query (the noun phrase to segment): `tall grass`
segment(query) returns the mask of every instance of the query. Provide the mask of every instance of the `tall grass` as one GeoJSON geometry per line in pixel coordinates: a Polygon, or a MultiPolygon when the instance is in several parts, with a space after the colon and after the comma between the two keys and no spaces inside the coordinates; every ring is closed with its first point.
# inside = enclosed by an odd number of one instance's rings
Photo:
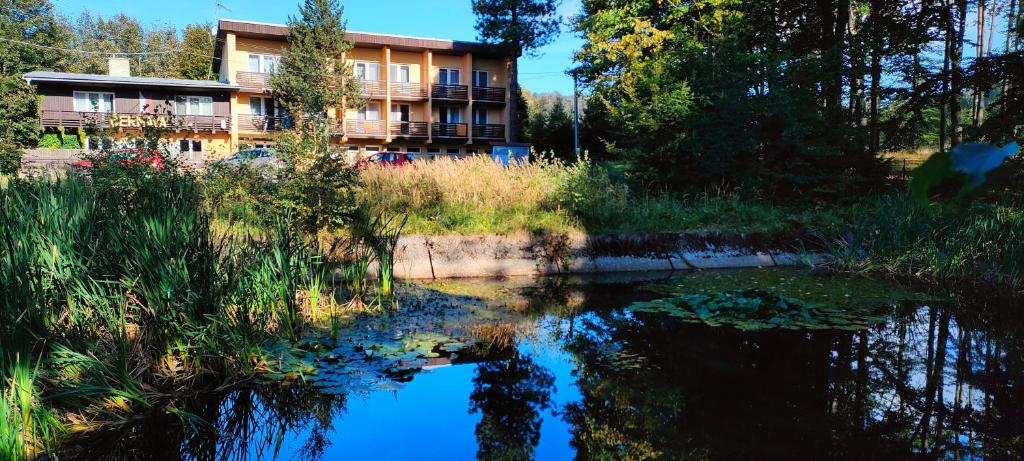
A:
{"type": "Polygon", "coordinates": [[[383,213],[403,213],[409,216],[406,232],[433,234],[513,233],[518,231],[655,232],[702,230],[729,232],[775,232],[824,221],[831,223],[838,219],[827,210],[797,210],[747,198],[733,191],[715,191],[689,196],[654,196],[633,191],[625,184],[611,180],[606,171],[586,159],[572,164],[543,159],[533,162],[504,166],[485,157],[473,157],[464,159],[441,159],[429,162],[418,162],[402,168],[370,168],[361,173],[362,182],[356,194],[358,204],[372,215],[383,213]]]}
{"type": "Polygon", "coordinates": [[[4,397],[0,401],[0,446],[6,459],[19,459],[46,451],[62,426],[51,423],[50,407],[68,423],[64,428],[74,431],[125,420],[135,411],[166,404],[198,383],[201,375],[212,373],[236,377],[268,366],[260,347],[276,337],[299,338],[322,302],[327,271],[314,243],[285,220],[262,233],[217,233],[210,227],[213,213],[205,203],[200,183],[185,173],[149,170],[141,171],[113,171],[91,178],[13,182],[0,190],[0,375],[4,397]],[[33,369],[17,357],[41,357],[33,369]]]}
{"type": "Polygon", "coordinates": [[[832,239],[829,247],[838,264],[847,269],[888,272],[933,279],[986,282],[1019,287],[1024,286],[1024,208],[1013,201],[999,200],[992,202],[979,201],[965,205],[922,205],[901,194],[869,202],[857,208],[858,219],[849,231],[832,239]]]}

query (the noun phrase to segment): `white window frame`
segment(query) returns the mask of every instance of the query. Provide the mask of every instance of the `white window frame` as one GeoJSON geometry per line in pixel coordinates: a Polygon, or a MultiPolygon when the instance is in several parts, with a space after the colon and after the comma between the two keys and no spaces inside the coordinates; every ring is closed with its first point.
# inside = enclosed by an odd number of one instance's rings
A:
{"type": "Polygon", "coordinates": [[[389,74],[389,78],[392,83],[411,83],[412,79],[411,64],[390,64],[389,74]],[[403,68],[405,71],[405,78],[404,80],[397,78],[403,74],[401,73],[403,68]]]}
{"type": "Polygon", "coordinates": [[[362,121],[381,121],[380,115],[381,117],[380,109],[381,111],[380,103],[376,102],[370,102],[357,109],[357,120],[362,121]],[[375,113],[376,117],[374,118],[369,118],[371,113],[375,113]],[[377,108],[371,112],[370,108],[372,106],[377,108]]]}
{"type": "Polygon", "coordinates": [[[482,88],[486,88],[490,86],[490,75],[489,71],[481,70],[473,70],[473,80],[472,82],[474,87],[482,88]],[[483,85],[478,85],[480,75],[483,75],[484,77],[482,81],[483,85]]]}
{"type": "Polygon", "coordinates": [[[250,115],[257,116],[269,116],[268,111],[268,106],[267,101],[271,99],[271,98],[255,96],[250,96],[249,101],[249,107],[250,115]],[[254,100],[260,100],[259,108],[260,106],[260,112],[255,114],[252,110],[252,101],[254,100]]]}
{"type": "Polygon", "coordinates": [[[272,73],[280,67],[282,57],[279,55],[252,53],[248,54],[247,62],[248,68],[250,72],[259,73],[272,73]],[[256,58],[257,70],[252,70],[253,58],[256,58]]]}
{"type": "Polygon", "coordinates": [[[189,139],[180,139],[178,142],[178,146],[179,156],[186,156],[190,160],[194,160],[196,153],[202,154],[204,152],[206,143],[201,139],[189,139]],[[181,150],[181,142],[188,142],[188,149],[184,151],[181,150]],[[197,142],[199,146],[199,150],[194,150],[197,142]]]}
{"type": "Polygon", "coordinates": [[[76,112],[105,113],[115,113],[116,97],[115,93],[111,92],[93,91],[73,91],[73,106],[76,112]],[[98,101],[102,101],[102,97],[109,95],[110,99],[110,110],[103,110],[104,108],[99,105],[97,107],[81,108],[79,106],[79,95],[86,95],[85,99],[91,101],[90,95],[94,94],[98,96],[98,101]]]}
{"type": "Polygon", "coordinates": [[[353,72],[357,80],[362,81],[380,81],[380,63],[372,61],[354,61],[353,68],[353,72]],[[370,74],[370,69],[375,69],[374,74],[376,78],[367,78],[370,74]],[[359,68],[361,65],[363,68],[363,75],[360,77],[359,68]]]}
{"type": "Polygon", "coordinates": [[[442,85],[460,85],[461,79],[461,69],[457,68],[439,68],[438,75],[438,83],[442,85]],[[452,77],[456,77],[453,79],[452,77]]]}
{"type": "Polygon", "coordinates": [[[214,112],[213,107],[213,98],[210,96],[186,95],[175,95],[175,115],[181,116],[185,115],[194,116],[213,116],[214,112]],[[192,100],[197,100],[200,107],[199,113],[192,113],[192,100]],[[178,109],[179,99],[184,99],[185,113],[181,113],[178,109]],[[209,104],[209,114],[203,114],[202,106],[205,101],[209,104]]]}

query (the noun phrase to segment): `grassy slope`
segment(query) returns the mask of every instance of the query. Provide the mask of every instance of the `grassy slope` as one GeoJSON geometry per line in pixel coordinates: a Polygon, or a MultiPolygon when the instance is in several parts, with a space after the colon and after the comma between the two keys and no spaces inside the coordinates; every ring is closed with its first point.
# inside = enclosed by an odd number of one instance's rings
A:
{"type": "Polygon", "coordinates": [[[406,233],[451,234],[509,233],[520,231],[575,231],[595,233],[673,232],[702,230],[729,233],[776,233],[810,226],[821,227],[837,223],[846,211],[833,208],[798,210],[746,199],[732,193],[704,194],[679,198],[650,197],[633,194],[623,185],[610,182],[603,172],[592,172],[588,165],[565,165],[555,162],[539,162],[507,168],[483,158],[418,163],[406,168],[374,168],[362,172],[363,184],[356,195],[360,205],[372,212],[384,211],[410,214],[406,233]]]}

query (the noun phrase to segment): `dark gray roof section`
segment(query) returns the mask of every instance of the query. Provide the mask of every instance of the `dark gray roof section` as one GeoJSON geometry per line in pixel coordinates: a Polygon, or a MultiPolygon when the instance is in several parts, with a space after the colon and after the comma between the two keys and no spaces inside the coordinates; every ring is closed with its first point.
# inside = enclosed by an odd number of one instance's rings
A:
{"type": "Polygon", "coordinates": [[[148,77],[131,77],[44,71],[34,71],[24,74],[24,79],[30,83],[42,82],[51,83],[65,83],[82,84],[96,86],[118,86],[151,87],[188,88],[200,90],[217,90],[230,91],[239,90],[239,86],[211,80],[194,80],[148,77]]]}

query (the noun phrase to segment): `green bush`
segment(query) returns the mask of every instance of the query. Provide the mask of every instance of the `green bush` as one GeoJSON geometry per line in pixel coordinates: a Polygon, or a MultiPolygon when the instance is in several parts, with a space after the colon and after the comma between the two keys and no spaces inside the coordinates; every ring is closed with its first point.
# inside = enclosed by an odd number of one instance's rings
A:
{"type": "Polygon", "coordinates": [[[53,149],[60,148],[62,144],[59,133],[44,133],[40,138],[38,143],[38,147],[41,148],[53,149]]]}
{"type": "Polygon", "coordinates": [[[0,175],[12,175],[17,174],[21,166],[23,154],[22,148],[6,140],[0,140],[0,175]]]}
{"type": "Polygon", "coordinates": [[[82,145],[80,140],[77,134],[71,133],[66,133],[62,139],[61,148],[70,149],[81,149],[82,145]]]}

